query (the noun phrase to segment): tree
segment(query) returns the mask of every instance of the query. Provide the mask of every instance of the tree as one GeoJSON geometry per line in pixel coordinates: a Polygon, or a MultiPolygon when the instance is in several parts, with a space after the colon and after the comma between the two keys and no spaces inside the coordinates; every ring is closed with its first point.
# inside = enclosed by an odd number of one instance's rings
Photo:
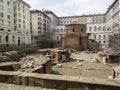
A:
{"type": "Polygon", "coordinates": [[[112,35],[109,37],[109,47],[112,51],[113,53],[120,54],[120,33],[112,35]]]}
{"type": "Polygon", "coordinates": [[[35,41],[37,46],[45,48],[49,48],[52,47],[52,41],[50,36],[48,35],[49,36],[45,35],[36,35],[38,36],[34,36],[34,41],[35,41]]]}

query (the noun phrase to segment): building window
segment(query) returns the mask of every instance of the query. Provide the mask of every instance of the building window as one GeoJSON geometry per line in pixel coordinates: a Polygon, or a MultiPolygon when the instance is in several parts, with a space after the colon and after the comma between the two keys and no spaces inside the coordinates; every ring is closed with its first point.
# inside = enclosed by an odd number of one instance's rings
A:
{"type": "Polygon", "coordinates": [[[75,32],[75,28],[74,29],[73,27],[72,32],[75,32]]]}
{"type": "Polygon", "coordinates": [[[21,14],[19,12],[19,17],[21,17],[21,14]]]}
{"type": "Polygon", "coordinates": [[[9,41],[9,37],[10,36],[6,35],[5,40],[7,43],[9,41]]]}
{"type": "Polygon", "coordinates": [[[103,43],[106,43],[106,41],[103,41],[103,43]]]}
{"type": "Polygon", "coordinates": [[[106,35],[103,35],[103,39],[106,39],[106,35]]]}
{"type": "Polygon", "coordinates": [[[7,25],[10,26],[10,21],[7,21],[7,25]]]}
{"type": "Polygon", "coordinates": [[[23,29],[25,29],[25,25],[23,25],[23,29]]]}
{"type": "Polygon", "coordinates": [[[59,36],[57,36],[57,40],[59,40],[59,36]]]}
{"type": "Polygon", "coordinates": [[[74,39],[74,37],[75,36],[71,35],[71,39],[74,39]]]}
{"type": "Polygon", "coordinates": [[[23,5],[23,14],[25,11],[25,9],[23,5]]]}
{"type": "Polygon", "coordinates": [[[4,17],[4,16],[2,12],[0,12],[0,17],[4,17]]]}
{"type": "Polygon", "coordinates": [[[101,26],[99,26],[98,29],[98,31],[101,31],[101,26]]]}
{"type": "Polygon", "coordinates": [[[98,42],[101,43],[101,41],[98,42]]]}
{"type": "Polygon", "coordinates": [[[10,2],[8,0],[7,3],[8,7],[10,4],[10,2]]]}
{"type": "Polygon", "coordinates": [[[3,10],[3,5],[0,5],[0,10],[3,10]]]}
{"type": "Polygon", "coordinates": [[[94,39],[96,40],[96,35],[94,35],[94,39]]]}
{"type": "Polygon", "coordinates": [[[59,29],[57,27],[57,33],[59,33],[59,29]]]}
{"type": "Polygon", "coordinates": [[[12,36],[12,42],[15,43],[15,36],[12,36]]]}
{"type": "Polygon", "coordinates": [[[25,24],[25,21],[23,19],[23,24],[25,24]]]}
{"type": "Polygon", "coordinates": [[[8,13],[10,13],[10,8],[8,8],[8,13]]]}
{"type": "Polygon", "coordinates": [[[19,28],[21,28],[21,24],[19,24],[19,28]]]}
{"type": "Polygon", "coordinates": [[[101,35],[99,35],[99,39],[101,39],[101,35]]]}
{"type": "Polygon", "coordinates": [[[97,29],[96,25],[94,28],[94,31],[98,30],[97,29]]]}
{"type": "Polygon", "coordinates": [[[0,18],[0,25],[4,25],[4,20],[1,20],[0,18]]]}
{"type": "Polygon", "coordinates": [[[41,31],[38,31],[38,34],[41,34],[41,31]]]}
{"type": "Polygon", "coordinates": [[[89,31],[92,31],[92,27],[89,27],[89,31]]]}
{"type": "Polygon", "coordinates": [[[81,28],[81,32],[84,32],[83,28],[82,30],[81,28]]]}
{"type": "Polygon", "coordinates": [[[103,30],[104,31],[106,31],[106,27],[104,25],[103,30]]]}
{"type": "Polygon", "coordinates": [[[19,19],[19,22],[21,22],[21,19],[19,19]]]}
{"type": "Polygon", "coordinates": [[[3,2],[3,0],[0,0],[0,2],[4,3],[3,2]]]}
{"type": "Polygon", "coordinates": [[[4,31],[5,30],[1,28],[0,31],[4,31]]]}
{"type": "Polygon", "coordinates": [[[25,19],[25,15],[23,15],[24,20],[25,19]]]}
{"type": "Polygon", "coordinates": [[[93,16],[92,21],[93,23],[95,21],[93,16]]]}
{"type": "Polygon", "coordinates": [[[7,15],[7,19],[10,19],[10,15],[7,15]]]}
{"type": "Polygon", "coordinates": [[[61,27],[61,32],[62,34],[63,30],[61,27]]]}
{"type": "Polygon", "coordinates": [[[38,29],[41,29],[41,27],[38,27],[38,29]]]}

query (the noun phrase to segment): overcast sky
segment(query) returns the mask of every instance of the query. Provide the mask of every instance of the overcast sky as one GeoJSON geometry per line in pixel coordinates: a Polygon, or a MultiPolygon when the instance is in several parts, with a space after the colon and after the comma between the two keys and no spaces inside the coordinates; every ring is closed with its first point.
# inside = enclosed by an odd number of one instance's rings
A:
{"type": "Polygon", "coordinates": [[[51,10],[58,16],[70,16],[75,15],[90,14],[98,14],[105,13],[108,7],[112,4],[114,0],[23,0],[26,2],[33,8],[31,9],[36,9],[43,10],[41,9],[47,10],[51,10]]]}

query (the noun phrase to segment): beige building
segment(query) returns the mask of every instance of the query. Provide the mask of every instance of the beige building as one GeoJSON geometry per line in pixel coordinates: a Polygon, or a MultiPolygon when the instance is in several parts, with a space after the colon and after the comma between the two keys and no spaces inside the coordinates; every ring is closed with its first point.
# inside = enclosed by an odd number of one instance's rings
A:
{"type": "Polygon", "coordinates": [[[113,0],[115,1],[111,4],[106,13],[106,23],[107,29],[112,31],[113,34],[118,34],[120,31],[120,0],[113,0]]]}
{"type": "Polygon", "coordinates": [[[32,43],[36,44],[35,43],[37,42],[35,41],[39,39],[35,39],[35,37],[40,37],[42,35],[46,36],[47,38],[49,34],[50,36],[50,32],[51,24],[50,26],[51,19],[43,12],[39,10],[32,10],[30,11],[31,15],[30,14],[31,18],[31,27],[32,35],[33,39],[32,37],[32,43]]]}
{"type": "Polygon", "coordinates": [[[56,17],[56,14],[51,11],[47,10],[43,10],[43,11],[51,20],[51,24],[50,22],[51,27],[50,31],[51,29],[51,33],[52,31],[55,27],[59,25],[59,19],[57,15],[56,17]]]}
{"type": "Polygon", "coordinates": [[[20,45],[31,44],[31,39],[30,24],[30,7],[27,3],[22,0],[0,0],[0,45],[5,45],[3,46],[8,45],[6,46],[15,45],[20,45]]]}
{"type": "Polygon", "coordinates": [[[96,41],[101,44],[103,48],[107,47],[108,45],[108,40],[109,40],[108,36],[110,35],[110,30],[109,32],[106,28],[106,23],[105,19],[106,21],[105,14],[94,14],[92,15],[88,15],[74,16],[63,17],[59,17],[60,23],[60,25],[67,25],[71,23],[72,21],[76,20],[84,24],[86,24],[86,32],[89,33],[90,33],[89,39],[92,39],[96,41]]]}
{"type": "Polygon", "coordinates": [[[116,53],[120,53],[119,49],[120,51],[120,0],[113,0],[115,1],[111,4],[106,13],[106,25],[108,30],[111,30],[110,43],[110,47],[112,48],[112,52],[111,50],[110,53],[114,53],[114,55],[116,51],[116,53]]]}

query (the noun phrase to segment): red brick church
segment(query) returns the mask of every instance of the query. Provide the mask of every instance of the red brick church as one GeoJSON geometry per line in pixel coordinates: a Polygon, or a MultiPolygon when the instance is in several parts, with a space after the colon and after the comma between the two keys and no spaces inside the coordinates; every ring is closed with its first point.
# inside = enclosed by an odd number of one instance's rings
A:
{"type": "Polygon", "coordinates": [[[66,28],[66,34],[64,35],[62,35],[62,47],[74,48],[81,49],[87,49],[88,47],[88,36],[89,36],[86,32],[86,25],[81,23],[77,21],[75,21],[70,24],[65,26],[66,28]]]}

